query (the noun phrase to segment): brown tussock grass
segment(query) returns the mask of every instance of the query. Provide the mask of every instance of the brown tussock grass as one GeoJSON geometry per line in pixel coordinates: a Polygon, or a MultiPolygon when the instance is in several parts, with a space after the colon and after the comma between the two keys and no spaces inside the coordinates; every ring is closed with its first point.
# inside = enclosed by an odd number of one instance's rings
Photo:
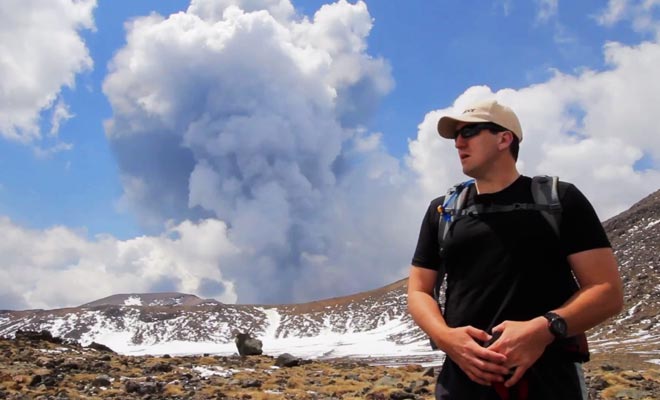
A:
{"type": "Polygon", "coordinates": [[[166,385],[163,391],[163,395],[170,397],[177,396],[182,396],[186,393],[185,392],[181,386],[177,383],[171,383],[166,385]]]}

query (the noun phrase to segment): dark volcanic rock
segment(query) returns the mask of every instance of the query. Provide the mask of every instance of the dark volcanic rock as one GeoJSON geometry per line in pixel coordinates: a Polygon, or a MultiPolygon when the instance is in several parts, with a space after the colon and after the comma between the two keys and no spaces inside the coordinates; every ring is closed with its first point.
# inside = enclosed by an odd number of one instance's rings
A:
{"type": "Polygon", "coordinates": [[[169,372],[173,370],[175,368],[169,363],[159,363],[147,369],[148,373],[160,373],[169,372]]]}
{"type": "Polygon", "coordinates": [[[263,385],[262,381],[254,379],[249,379],[251,380],[247,380],[241,383],[241,387],[246,388],[259,388],[263,385]]]}
{"type": "Polygon", "coordinates": [[[112,349],[107,346],[100,343],[95,342],[91,342],[87,347],[98,351],[104,352],[115,353],[112,349]]]}
{"type": "Polygon", "coordinates": [[[277,357],[275,364],[276,366],[281,367],[293,367],[301,365],[303,361],[301,358],[294,357],[294,356],[288,353],[284,353],[277,357]]]}
{"type": "Polygon", "coordinates": [[[105,375],[99,375],[92,381],[92,385],[98,387],[107,387],[111,386],[111,379],[109,376],[105,375]]]}
{"type": "Polygon", "coordinates": [[[163,382],[145,382],[127,381],[125,385],[125,389],[126,393],[133,393],[137,394],[141,396],[152,394],[158,394],[163,390],[164,384],[163,382]]]}
{"type": "Polygon", "coordinates": [[[42,330],[38,332],[34,331],[23,331],[19,329],[15,333],[15,338],[21,340],[41,340],[53,343],[62,343],[62,340],[59,338],[53,337],[51,333],[46,330],[42,330]]]}
{"type": "Polygon", "coordinates": [[[414,394],[405,392],[406,391],[397,391],[395,392],[394,392],[389,395],[389,399],[394,400],[415,399],[417,398],[414,394]]]}
{"type": "Polygon", "coordinates": [[[261,341],[252,337],[248,334],[243,333],[239,333],[236,337],[235,342],[237,346],[238,351],[241,356],[257,355],[261,355],[263,352],[262,347],[263,345],[261,341]]]}

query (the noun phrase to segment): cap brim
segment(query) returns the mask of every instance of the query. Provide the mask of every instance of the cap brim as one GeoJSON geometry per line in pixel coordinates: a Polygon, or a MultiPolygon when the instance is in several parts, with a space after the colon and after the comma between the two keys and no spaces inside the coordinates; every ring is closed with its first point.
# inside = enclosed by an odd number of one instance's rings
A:
{"type": "Polygon", "coordinates": [[[487,120],[482,118],[466,116],[464,117],[450,117],[446,116],[441,118],[438,122],[437,129],[440,136],[449,139],[454,139],[458,124],[461,123],[489,122],[491,122],[487,120]]]}

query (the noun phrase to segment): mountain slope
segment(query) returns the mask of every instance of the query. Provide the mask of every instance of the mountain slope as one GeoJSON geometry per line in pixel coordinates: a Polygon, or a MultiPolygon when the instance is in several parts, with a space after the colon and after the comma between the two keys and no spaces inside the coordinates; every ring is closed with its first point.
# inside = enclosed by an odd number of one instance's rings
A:
{"type": "Polygon", "coordinates": [[[441,359],[442,355],[431,353],[423,333],[416,326],[406,311],[407,281],[404,279],[382,288],[354,295],[301,304],[272,306],[258,305],[231,305],[203,300],[191,295],[174,294],[137,294],[112,296],[74,308],[9,312],[0,315],[0,336],[11,335],[17,330],[49,330],[53,335],[87,344],[93,341],[105,344],[117,351],[128,354],[236,353],[234,338],[238,332],[248,332],[263,341],[266,354],[287,352],[309,358],[387,356],[405,355],[407,359],[418,356],[428,360],[441,359]]]}
{"type": "Polygon", "coordinates": [[[616,352],[639,354],[650,360],[660,359],[660,216],[660,191],[656,191],[631,207],[630,209],[610,219],[603,224],[610,239],[618,261],[624,288],[624,311],[606,323],[594,329],[591,336],[592,347],[601,352],[616,352]]]}

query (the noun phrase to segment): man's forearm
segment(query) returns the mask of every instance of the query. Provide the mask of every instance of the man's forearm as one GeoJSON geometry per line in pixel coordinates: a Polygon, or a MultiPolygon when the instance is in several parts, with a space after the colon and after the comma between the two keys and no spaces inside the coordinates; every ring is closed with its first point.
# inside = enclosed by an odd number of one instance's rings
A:
{"type": "Polygon", "coordinates": [[[584,332],[603,322],[608,318],[620,312],[623,306],[623,291],[616,261],[611,248],[600,248],[573,254],[568,257],[569,263],[580,286],[580,290],[573,295],[565,304],[555,311],[566,320],[568,327],[568,334],[573,335],[584,332]]]}
{"type": "Polygon", "coordinates": [[[585,332],[603,322],[612,316],[617,314],[621,311],[622,305],[620,291],[615,287],[609,284],[599,284],[582,288],[577,292],[561,307],[554,311],[561,315],[566,320],[568,327],[568,335],[571,336],[585,332]]]}
{"type": "Polygon", "coordinates": [[[438,348],[442,349],[442,332],[448,328],[436,301],[430,294],[420,291],[411,291],[408,295],[408,308],[411,315],[419,327],[431,338],[438,348]]]}

